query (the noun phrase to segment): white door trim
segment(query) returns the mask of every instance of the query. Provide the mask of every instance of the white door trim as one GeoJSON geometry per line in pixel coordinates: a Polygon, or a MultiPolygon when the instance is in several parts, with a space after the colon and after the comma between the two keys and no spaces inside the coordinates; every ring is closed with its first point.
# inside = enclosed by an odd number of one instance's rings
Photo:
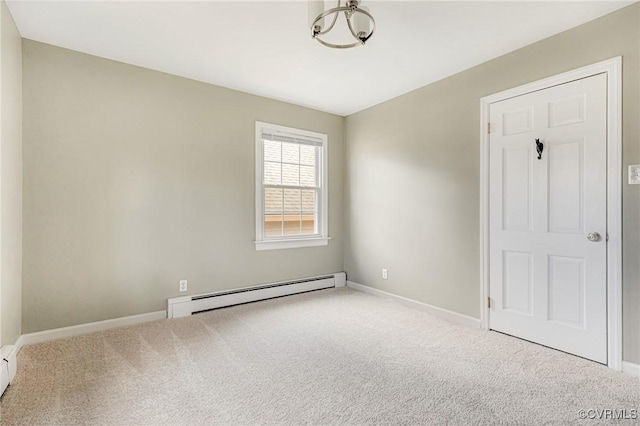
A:
{"type": "Polygon", "coordinates": [[[488,126],[490,104],[503,100],[603,73],[607,73],[607,231],[608,235],[607,254],[607,323],[608,367],[617,370],[622,370],[622,240],[621,229],[622,207],[622,140],[621,136],[622,124],[621,110],[622,106],[622,56],[614,58],[484,97],[480,101],[480,141],[481,145],[480,156],[480,221],[481,323],[481,328],[489,330],[489,310],[487,306],[487,298],[489,294],[489,138],[488,126]]]}

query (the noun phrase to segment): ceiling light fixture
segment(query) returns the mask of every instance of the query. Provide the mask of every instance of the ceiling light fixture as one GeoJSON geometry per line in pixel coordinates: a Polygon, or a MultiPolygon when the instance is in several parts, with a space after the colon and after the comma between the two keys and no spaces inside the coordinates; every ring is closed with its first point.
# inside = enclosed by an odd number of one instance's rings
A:
{"type": "Polygon", "coordinates": [[[341,0],[338,0],[337,7],[324,11],[324,0],[308,0],[308,6],[310,26],[313,38],[323,45],[328,47],[341,49],[354,47],[365,44],[368,39],[372,36],[376,28],[374,19],[370,13],[368,8],[359,6],[360,0],[347,0],[343,7],[341,0]],[[322,39],[325,35],[332,31],[338,19],[341,14],[344,14],[348,28],[355,42],[340,44],[335,44],[322,39]],[[332,19],[331,24],[325,28],[325,19],[328,21],[332,19]]]}

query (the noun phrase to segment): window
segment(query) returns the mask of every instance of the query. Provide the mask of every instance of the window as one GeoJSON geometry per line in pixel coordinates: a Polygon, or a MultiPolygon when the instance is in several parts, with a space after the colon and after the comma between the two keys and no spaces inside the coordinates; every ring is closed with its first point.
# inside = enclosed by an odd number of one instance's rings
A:
{"type": "Polygon", "coordinates": [[[263,250],[328,245],[327,222],[327,135],[260,122],[256,122],[256,249],[263,250]]]}

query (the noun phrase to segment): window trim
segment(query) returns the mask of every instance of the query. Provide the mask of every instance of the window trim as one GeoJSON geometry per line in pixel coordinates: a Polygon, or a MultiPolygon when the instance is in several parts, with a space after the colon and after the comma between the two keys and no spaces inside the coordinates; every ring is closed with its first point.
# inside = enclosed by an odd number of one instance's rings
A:
{"type": "Polygon", "coordinates": [[[326,246],[330,238],[328,232],[328,136],[325,134],[263,122],[255,121],[255,128],[255,241],[256,251],[266,250],[326,246]],[[313,235],[285,237],[274,239],[264,239],[264,220],[263,179],[263,165],[264,161],[262,135],[264,128],[278,132],[314,138],[322,141],[321,150],[322,154],[316,172],[320,174],[318,181],[320,186],[318,193],[318,214],[317,225],[318,233],[313,235]]]}

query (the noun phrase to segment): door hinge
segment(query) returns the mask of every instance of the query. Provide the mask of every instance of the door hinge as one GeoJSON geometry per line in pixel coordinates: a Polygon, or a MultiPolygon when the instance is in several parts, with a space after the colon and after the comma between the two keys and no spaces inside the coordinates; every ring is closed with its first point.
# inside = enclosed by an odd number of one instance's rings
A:
{"type": "Polygon", "coordinates": [[[487,308],[491,308],[491,301],[490,297],[487,297],[487,308]]]}
{"type": "Polygon", "coordinates": [[[491,123],[489,121],[487,124],[487,133],[490,134],[491,127],[491,123]]]}

